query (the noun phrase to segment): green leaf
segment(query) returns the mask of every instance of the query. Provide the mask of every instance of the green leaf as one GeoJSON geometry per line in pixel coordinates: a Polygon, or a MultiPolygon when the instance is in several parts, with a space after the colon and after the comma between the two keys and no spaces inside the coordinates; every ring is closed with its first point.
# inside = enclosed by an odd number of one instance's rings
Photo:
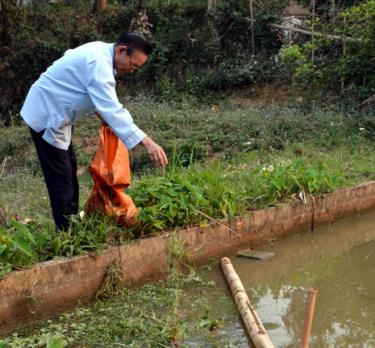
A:
{"type": "Polygon", "coordinates": [[[29,243],[23,239],[20,235],[17,234],[15,235],[10,236],[10,238],[12,242],[14,247],[16,248],[24,254],[34,259],[34,257],[32,249],[29,243]]]}
{"type": "Polygon", "coordinates": [[[27,227],[23,224],[17,221],[13,220],[14,221],[10,221],[11,224],[22,237],[23,239],[27,240],[33,244],[34,245],[36,244],[33,236],[27,227]]]}
{"type": "Polygon", "coordinates": [[[46,340],[46,348],[62,348],[66,346],[66,345],[63,339],[59,336],[55,336],[49,335],[46,340]]]}

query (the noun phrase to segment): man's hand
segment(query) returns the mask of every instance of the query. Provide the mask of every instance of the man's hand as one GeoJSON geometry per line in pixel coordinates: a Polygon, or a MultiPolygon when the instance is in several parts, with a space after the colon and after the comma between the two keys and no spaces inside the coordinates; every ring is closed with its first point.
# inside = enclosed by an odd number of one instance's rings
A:
{"type": "Polygon", "coordinates": [[[150,137],[147,137],[141,141],[142,144],[146,149],[152,161],[158,166],[164,168],[168,165],[168,161],[167,157],[162,147],[155,143],[150,137]]]}

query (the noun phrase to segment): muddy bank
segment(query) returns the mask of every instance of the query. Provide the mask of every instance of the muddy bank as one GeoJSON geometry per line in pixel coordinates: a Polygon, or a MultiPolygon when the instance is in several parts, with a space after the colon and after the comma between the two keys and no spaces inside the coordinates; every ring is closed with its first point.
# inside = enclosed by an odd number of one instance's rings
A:
{"type": "MultiPolygon", "coordinates": [[[[27,270],[14,272],[0,281],[0,333],[4,334],[32,322],[43,319],[91,300],[102,283],[108,266],[114,262],[119,264],[125,276],[127,286],[136,286],[150,280],[162,278],[168,272],[168,246],[171,240],[169,232],[157,237],[145,239],[131,244],[108,250],[97,256],[90,255],[41,263],[27,270]]],[[[176,232],[193,262],[202,263],[212,258],[228,254],[238,249],[262,244],[279,239],[291,234],[310,230],[322,224],[366,210],[375,208],[375,181],[361,185],[318,196],[304,204],[298,201],[252,212],[245,216],[236,218],[231,224],[240,234],[233,233],[223,226],[216,224],[210,224],[202,228],[197,227],[176,232]]]]}

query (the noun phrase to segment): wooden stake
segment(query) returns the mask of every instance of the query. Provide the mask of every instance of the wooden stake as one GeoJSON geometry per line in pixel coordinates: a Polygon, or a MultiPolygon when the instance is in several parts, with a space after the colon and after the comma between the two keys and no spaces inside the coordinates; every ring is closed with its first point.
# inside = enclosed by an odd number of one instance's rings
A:
{"type": "Polygon", "coordinates": [[[316,298],[318,290],[312,287],[309,291],[309,295],[307,308],[305,318],[303,332],[302,338],[301,345],[302,348],[308,348],[309,346],[309,341],[311,330],[313,319],[316,300],[316,298]]]}
{"type": "Polygon", "coordinates": [[[213,6],[213,0],[208,0],[208,9],[209,11],[212,10],[213,6]]]}
{"type": "Polygon", "coordinates": [[[253,0],[250,0],[250,11],[251,29],[251,36],[252,52],[253,57],[255,54],[255,49],[254,32],[254,23],[253,6],[253,0]]]}
{"type": "Polygon", "coordinates": [[[312,25],[311,30],[312,36],[311,34],[312,48],[312,54],[311,56],[312,64],[314,64],[315,58],[315,49],[314,45],[315,37],[315,0],[312,0],[312,25]]]}
{"type": "Polygon", "coordinates": [[[235,270],[229,258],[223,257],[220,262],[222,270],[230,288],[236,304],[248,333],[252,341],[256,348],[273,348],[274,346],[271,341],[256,312],[252,306],[240,279],[235,270]]]}
{"type": "Polygon", "coordinates": [[[335,24],[336,20],[336,7],[335,0],[331,0],[331,23],[334,24],[335,24]]]}
{"type": "MultiPolygon", "coordinates": [[[[293,46],[292,45],[292,32],[293,34],[292,29],[292,17],[293,16],[289,17],[289,28],[288,33],[289,43],[289,47],[293,46]]],[[[292,4],[292,0],[289,1],[289,5],[291,8],[292,4]]]]}
{"type": "MultiPolygon", "coordinates": [[[[346,54],[346,41],[343,35],[342,44],[342,48],[343,50],[342,53],[344,57],[346,54]]],[[[345,83],[344,76],[341,76],[341,93],[344,93],[345,87],[345,83]]],[[[344,22],[345,30],[346,32],[346,18],[344,18],[344,22]]]]}
{"type": "Polygon", "coordinates": [[[98,11],[99,13],[103,12],[106,8],[107,4],[107,0],[98,0],[98,11]]]}

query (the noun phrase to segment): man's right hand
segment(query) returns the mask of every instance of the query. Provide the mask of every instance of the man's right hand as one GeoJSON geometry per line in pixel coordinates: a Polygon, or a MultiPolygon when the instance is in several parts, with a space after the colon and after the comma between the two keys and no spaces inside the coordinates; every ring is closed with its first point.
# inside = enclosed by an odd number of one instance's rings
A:
{"type": "Polygon", "coordinates": [[[146,149],[148,153],[151,160],[158,166],[164,168],[166,167],[168,163],[168,159],[162,147],[155,143],[151,138],[147,136],[147,137],[143,139],[141,143],[146,149]]]}

